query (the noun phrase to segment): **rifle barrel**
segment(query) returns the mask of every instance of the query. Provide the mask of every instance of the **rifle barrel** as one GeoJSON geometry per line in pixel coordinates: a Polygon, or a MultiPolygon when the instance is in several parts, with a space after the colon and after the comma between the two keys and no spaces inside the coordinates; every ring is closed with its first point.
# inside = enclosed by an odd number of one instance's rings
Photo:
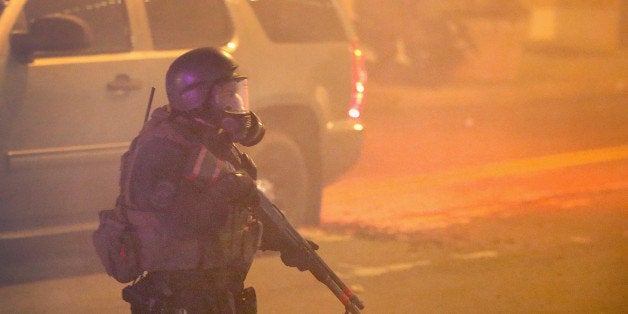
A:
{"type": "Polygon", "coordinates": [[[261,212],[269,222],[277,226],[281,233],[285,243],[307,257],[310,263],[309,271],[317,280],[326,285],[345,307],[346,311],[353,314],[359,314],[361,309],[365,307],[362,301],[341,280],[309,244],[291,224],[287,220],[281,212],[265,195],[262,191],[258,191],[260,198],[259,207],[262,209],[261,212]]]}

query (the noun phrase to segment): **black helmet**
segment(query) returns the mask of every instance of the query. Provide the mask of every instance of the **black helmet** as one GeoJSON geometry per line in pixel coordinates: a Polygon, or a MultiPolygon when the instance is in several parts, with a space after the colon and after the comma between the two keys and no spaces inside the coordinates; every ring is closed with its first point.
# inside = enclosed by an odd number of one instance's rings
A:
{"type": "Polygon", "coordinates": [[[237,66],[230,56],[224,52],[210,47],[205,47],[192,50],[185,53],[173,61],[168,70],[166,76],[166,91],[170,106],[175,111],[186,112],[190,112],[196,109],[200,109],[206,101],[213,86],[217,81],[235,79],[239,77],[235,72],[237,66]]]}

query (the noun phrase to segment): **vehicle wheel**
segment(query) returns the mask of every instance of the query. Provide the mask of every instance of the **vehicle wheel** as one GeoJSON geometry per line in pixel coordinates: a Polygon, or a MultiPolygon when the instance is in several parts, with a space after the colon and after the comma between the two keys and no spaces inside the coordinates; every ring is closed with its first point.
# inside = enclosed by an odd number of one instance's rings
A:
{"type": "Polygon", "coordinates": [[[319,220],[318,211],[314,218],[311,213],[306,212],[313,207],[308,205],[308,191],[311,187],[308,177],[307,164],[303,153],[296,142],[284,134],[268,132],[263,140],[257,145],[249,149],[258,170],[258,186],[283,213],[294,226],[312,224],[311,219],[319,220]]]}

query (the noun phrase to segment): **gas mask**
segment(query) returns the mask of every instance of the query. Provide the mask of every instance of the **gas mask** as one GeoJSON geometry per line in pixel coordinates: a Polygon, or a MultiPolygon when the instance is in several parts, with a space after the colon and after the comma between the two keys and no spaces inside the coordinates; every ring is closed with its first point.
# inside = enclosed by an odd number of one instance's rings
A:
{"type": "Polygon", "coordinates": [[[214,124],[225,132],[229,134],[232,142],[241,144],[245,146],[252,146],[260,142],[265,134],[265,130],[259,118],[249,108],[247,79],[242,77],[236,77],[236,78],[215,84],[212,90],[210,97],[213,120],[214,124]]]}

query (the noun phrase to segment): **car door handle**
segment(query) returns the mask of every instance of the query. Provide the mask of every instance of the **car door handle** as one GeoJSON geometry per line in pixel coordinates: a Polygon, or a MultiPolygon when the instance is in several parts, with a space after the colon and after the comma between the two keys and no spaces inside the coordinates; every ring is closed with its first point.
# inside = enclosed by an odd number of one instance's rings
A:
{"type": "Polygon", "coordinates": [[[141,81],[133,79],[127,74],[117,74],[114,79],[114,80],[107,83],[107,90],[116,93],[125,93],[129,92],[133,90],[139,90],[141,87],[141,81]]]}

